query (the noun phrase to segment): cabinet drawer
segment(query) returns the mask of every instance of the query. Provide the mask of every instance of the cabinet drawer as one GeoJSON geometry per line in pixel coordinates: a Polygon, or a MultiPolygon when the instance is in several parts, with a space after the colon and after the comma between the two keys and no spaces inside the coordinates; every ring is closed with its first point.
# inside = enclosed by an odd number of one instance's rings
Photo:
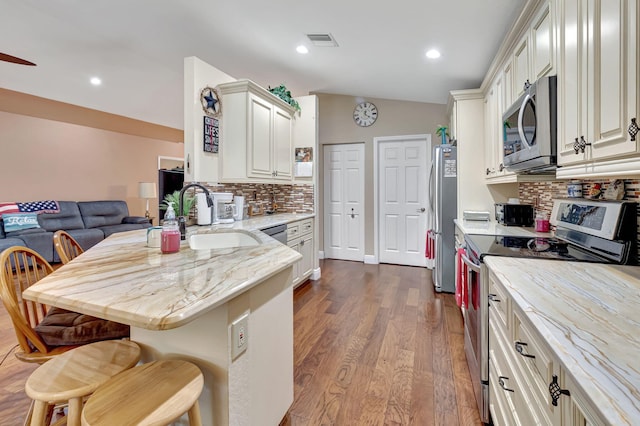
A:
{"type": "Polygon", "coordinates": [[[550,423],[555,421],[560,422],[560,407],[552,405],[548,389],[554,374],[558,374],[559,366],[554,364],[554,360],[550,351],[528,324],[522,320],[523,316],[518,310],[513,308],[513,321],[514,337],[513,344],[511,349],[517,365],[521,370],[523,375],[529,379],[529,391],[538,404],[531,404],[536,410],[539,417],[550,423]]]}
{"type": "Polygon", "coordinates": [[[510,302],[510,298],[508,297],[506,292],[498,282],[493,272],[490,272],[489,277],[489,300],[491,320],[497,322],[503,329],[506,336],[510,336],[508,318],[509,318],[510,302]]]}
{"type": "Polygon", "coordinates": [[[306,219],[299,222],[299,229],[300,235],[305,235],[311,233],[313,229],[313,219],[309,218],[311,219],[306,219]]]}
{"type": "Polygon", "coordinates": [[[500,409],[503,413],[497,415],[498,419],[494,419],[494,423],[508,425],[520,425],[525,426],[539,424],[530,408],[530,403],[525,391],[527,384],[518,374],[512,363],[507,348],[501,343],[506,343],[491,324],[489,328],[490,348],[490,373],[489,377],[490,401],[495,399],[498,403],[493,410],[500,409]],[[501,419],[506,423],[500,423],[501,419]]]}
{"type": "Polygon", "coordinates": [[[300,223],[299,221],[297,222],[293,222],[288,224],[287,227],[287,240],[290,241],[296,238],[300,235],[301,235],[300,228],[300,223]]]}

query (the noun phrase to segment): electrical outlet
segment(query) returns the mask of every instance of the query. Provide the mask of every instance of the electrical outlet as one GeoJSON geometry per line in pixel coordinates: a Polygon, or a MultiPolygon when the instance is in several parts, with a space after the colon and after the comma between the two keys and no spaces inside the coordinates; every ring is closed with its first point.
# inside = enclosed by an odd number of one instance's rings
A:
{"type": "Polygon", "coordinates": [[[246,350],[248,345],[248,319],[249,313],[247,312],[240,317],[233,321],[231,325],[231,357],[233,361],[236,358],[246,350]]]}

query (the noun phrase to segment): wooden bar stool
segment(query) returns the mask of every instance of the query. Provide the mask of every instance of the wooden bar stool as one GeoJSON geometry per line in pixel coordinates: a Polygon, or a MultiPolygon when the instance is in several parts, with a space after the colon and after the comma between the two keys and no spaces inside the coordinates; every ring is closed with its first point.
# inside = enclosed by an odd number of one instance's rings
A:
{"type": "Polygon", "coordinates": [[[79,426],[81,422],[82,403],[84,398],[90,395],[101,385],[117,374],[132,367],[137,364],[140,358],[140,349],[137,344],[128,340],[109,340],[84,345],[57,356],[38,367],[28,378],[25,387],[26,394],[34,401],[34,409],[31,419],[31,426],[44,426],[50,406],[68,401],[68,412],[66,418],[67,426],[79,426]]]}
{"type": "Polygon", "coordinates": [[[166,425],[176,420],[188,412],[190,426],[201,426],[201,420],[198,399],[203,388],[203,374],[197,366],[189,362],[180,360],[159,360],[140,365],[123,372],[114,377],[98,388],[87,401],[82,412],[82,426],[137,426],[166,425]]]}

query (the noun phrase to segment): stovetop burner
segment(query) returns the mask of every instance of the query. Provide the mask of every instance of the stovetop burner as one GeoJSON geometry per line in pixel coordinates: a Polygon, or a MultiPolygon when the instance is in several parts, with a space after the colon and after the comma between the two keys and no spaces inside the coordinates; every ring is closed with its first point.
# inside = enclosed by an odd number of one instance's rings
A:
{"type": "Polygon", "coordinates": [[[501,244],[505,247],[527,249],[537,252],[545,252],[549,251],[564,254],[568,252],[568,243],[557,238],[541,237],[524,237],[502,236],[504,237],[496,236],[496,244],[501,244]]]}
{"type": "Polygon", "coordinates": [[[574,246],[568,242],[552,237],[508,236],[478,235],[466,235],[465,238],[470,253],[468,254],[476,261],[480,261],[486,255],[491,255],[515,257],[544,258],[549,259],[568,260],[592,262],[607,262],[605,259],[574,246]]]}

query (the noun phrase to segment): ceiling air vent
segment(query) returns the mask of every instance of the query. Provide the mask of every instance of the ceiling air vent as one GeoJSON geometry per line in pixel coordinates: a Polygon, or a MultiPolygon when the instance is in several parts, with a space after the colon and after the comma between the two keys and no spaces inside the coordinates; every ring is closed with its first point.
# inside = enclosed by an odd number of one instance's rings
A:
{"type": "Polygon", "coordinates": [[[337,47],[338,45],[332,35],[328,33],[316,33],[312,34],[307,34],[308,39],[312,42],[313,45],[323,47],[337,47]]]}

